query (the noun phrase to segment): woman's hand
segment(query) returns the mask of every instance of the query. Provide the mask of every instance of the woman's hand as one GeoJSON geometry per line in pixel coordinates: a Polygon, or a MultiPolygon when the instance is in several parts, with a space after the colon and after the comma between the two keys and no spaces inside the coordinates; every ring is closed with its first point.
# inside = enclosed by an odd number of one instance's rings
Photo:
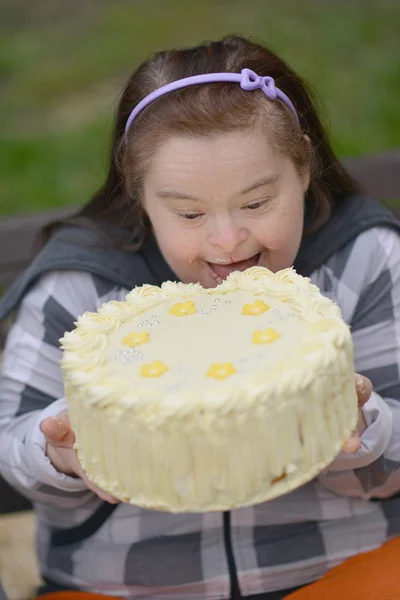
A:
{"type": "Polygon", "coordinates": [[[362,375],[356,374],[355,377],[355,382],[358,399],[359,412],[359,416],[356,430],[354,431],[352,437],[343,445],[343,453],[352,454],[358,451],[361,445],[360,437],[365,430],[367,426],[361,409],[371,396],[372,390],[372,384],[370,380],[362,375]]]}
{"type": "Polygon", "coordinates": [[[104,501],[114,504],[120,501],[111,496],[91,482],[86,475],[80,465],[73,445],[75,441],[75,435],[71,427],[67,411],[63,412],[54,417],[48,417],[41,422],[40,428],[46,439],[47,446],[46,451],[47,455],[55,469],[60,472],[73,477],[78,477],[82,479],[88,488],[92,491],[104,501]]]}

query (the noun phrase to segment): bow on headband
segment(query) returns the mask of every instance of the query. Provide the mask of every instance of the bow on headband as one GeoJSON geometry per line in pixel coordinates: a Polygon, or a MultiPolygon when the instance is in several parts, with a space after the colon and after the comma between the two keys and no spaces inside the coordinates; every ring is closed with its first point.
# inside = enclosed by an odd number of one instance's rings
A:
{"type": "Polygon", "coordinates": [[[274,79],[269,76],[258,76],[254,71],[245,68],[241,72],[241,76],[240,87],[244,90],[248,91],[252,91],[256,89],[261,89],[268,98],[272,100],[276,100],[278,96],[277,90],[274,79]]]}

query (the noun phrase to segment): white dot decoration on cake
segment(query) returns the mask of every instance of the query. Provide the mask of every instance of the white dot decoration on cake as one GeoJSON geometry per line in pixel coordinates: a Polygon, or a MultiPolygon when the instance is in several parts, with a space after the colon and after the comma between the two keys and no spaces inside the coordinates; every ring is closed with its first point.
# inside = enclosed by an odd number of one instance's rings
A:
{"type": "Polygon", "coordinates": [[[78,318],[76,329],[64,335],[62,366],[70,419],[76,435],[78,457],[89,478],[97,485],[120,499],[143,507],[174,512],[198,512],[230,509],[266,501],[288,492],[312,479],[332,461],[356,426],[358,415],[351,336],[337,306],[306,279],[289,269],[274,274],[258,266],[242,272],[234,272],[220,286],[204,290],[199,284],[165,283],[160,287],[145,285],[130,292],[125,301],[105,303],[96,313],[86,313],[78,318]]]}
{"type": "Polygon", "coordinates": [[[141,362],[143,359],[143,353],[139,350],[131,348],[127,350],[116,350],[114,356],[114,360],[119,361],[124,364],[131,364],[135,362],[141,362]]]}

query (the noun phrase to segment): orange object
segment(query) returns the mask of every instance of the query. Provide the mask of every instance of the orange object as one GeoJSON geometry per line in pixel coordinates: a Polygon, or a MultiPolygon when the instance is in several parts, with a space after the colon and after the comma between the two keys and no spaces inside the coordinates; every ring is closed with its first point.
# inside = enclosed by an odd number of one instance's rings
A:
{"type": "Polygon", "coordinates": [[[328,571],[320,580],[286,596],[283,600],[400,600],[400,537],[397,537],[377,549],[363,553],[348,559],[338,566],[328,571]]]}

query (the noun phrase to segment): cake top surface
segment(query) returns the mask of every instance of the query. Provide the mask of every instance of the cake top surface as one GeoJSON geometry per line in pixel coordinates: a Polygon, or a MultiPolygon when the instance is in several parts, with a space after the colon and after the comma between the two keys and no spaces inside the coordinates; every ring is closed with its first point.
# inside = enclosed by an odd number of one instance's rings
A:
{"type": "Polygon", "coordinates": [[[268,395],[273,399],[276,393],[306,385],[313,374],[316,362],[335,360],[335,345],[342,345],[350,335],[337,306],[321,295],[317,287],[290,268],[275,274],[261,267],[254,267],[242,272],[234,272],[220,285],[212,289],[205,289],[199,284],[164,283],[161,287],[145,285],[130,292],[123,303],[113,301],[103,305],[97,313],[86,313],[79,318],[73,331],[65,334],[62,343],[64,353],[62,365],[67,382],[88,388],[86,396],[102,406],[114,405],[153,409],[161,403],[163,409],[190,411],[196,406],[220,408],[245,397],[256,399],[259,394],[268,395]]]}

